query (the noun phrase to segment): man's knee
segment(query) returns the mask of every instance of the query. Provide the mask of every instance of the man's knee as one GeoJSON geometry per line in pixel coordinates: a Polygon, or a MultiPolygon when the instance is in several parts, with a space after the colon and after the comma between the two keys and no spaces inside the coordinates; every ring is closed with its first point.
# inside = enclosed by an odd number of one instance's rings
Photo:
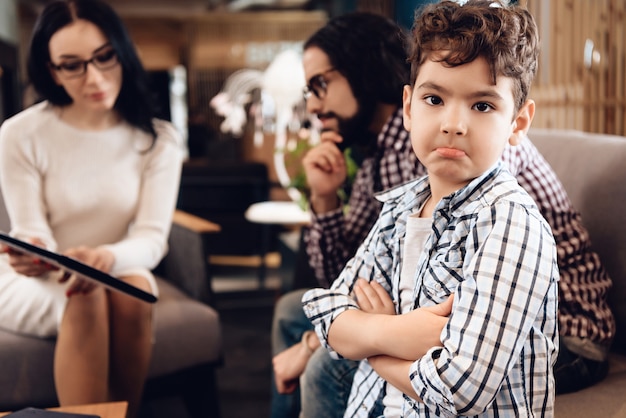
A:
{"type": "Polygon", "coordinates": [[[335,388],[350,388],[353,378],[355,372],[358,367],[358,362],[350,360],[334,360],[325,349],[319,348],[311,357],[307,364],[304,374],[304,384],[311,387],[318,386],[321,384],[327,386],[332,383],[335,388]]]}
{"type": "Polygon", "coordinates": [[[325,349],[319,348],[311,357],[301,378],[301,399],[302,409],[301,418],[317,417],[322,416],[334,418],[342,416],[347,404],[355,371],[358,367],[358,362],[347,360],[333,360],[325,349]]]}
{"type": "Polygon", "coordinates": [[[302,296],[305,290],[298,290],[286,294],[279,299],[276,304],[272,324],[272,352],[274,356],[287,348],[300,341],[303,332],[308,329],[312,329],[312,325],[304,313],[301,301],[302,296]]]}
{"type": "Polygon", "coordinates": [[[306,290],[303,289],[290,292],[280,297],[275,306],[274,313],[274,320],[289,319],[295,316],[299,315],[303,315],[302,310],[303,310],[301,300],[303,295],[306,290]]]}

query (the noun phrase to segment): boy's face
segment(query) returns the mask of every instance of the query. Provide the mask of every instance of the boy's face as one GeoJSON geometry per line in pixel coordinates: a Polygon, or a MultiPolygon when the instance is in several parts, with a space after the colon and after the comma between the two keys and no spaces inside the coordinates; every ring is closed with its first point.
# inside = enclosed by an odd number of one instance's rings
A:
{"type": "Polygon", "coordinates": [[[526,134],[534,113],[534,103],[529,101],[515,114],[511,78],[498,77],[494,86],[487,61],[480,57],[470,63],[455,67],[447,67],[428,58],[420,68],[414,87],[405,86],[403,95],[404,126],[410,132],[413,151],[428,170],[431,184],[446,195],[461,188],[490,168],[500,158],[506,143],[516,145],[526,134]]]}

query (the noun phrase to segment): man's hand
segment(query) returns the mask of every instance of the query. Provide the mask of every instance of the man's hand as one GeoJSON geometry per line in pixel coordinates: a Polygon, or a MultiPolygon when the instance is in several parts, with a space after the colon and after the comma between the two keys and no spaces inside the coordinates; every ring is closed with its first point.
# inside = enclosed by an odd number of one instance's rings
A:
{"type": "Polygon", "coordinates": [[[363,312],[378,314],[395,315],[396,312],[394,303],[387,291],[376,281],[368,282],[367,280],[360,278],[357,282],[354,291],[359,307],[363,312]]]}
{"type": "Polygon", "coordinates": [[[285,394],[293,393],[299,385],[299,379],[304,371],[311,354],[308,348],[304,346],[304,341],[294,345],[282,352],[276,355],[272,360],[275,378],[275,382],[278,393],[285,394]]]}
{"type": "Polygon", "coordinates": [[[347,167],[343,153],[337,146],[338,143],[342,142],[342,138],[338,133],[327,131],[322,134],[322,142],[318,145],[307,152],[302,162],[311,194],[310,202],[314,210],[319,213],[326,212],[338,208],[340,203],[337,194],[338,189],[345,182],[347,175],[347,167]]]}

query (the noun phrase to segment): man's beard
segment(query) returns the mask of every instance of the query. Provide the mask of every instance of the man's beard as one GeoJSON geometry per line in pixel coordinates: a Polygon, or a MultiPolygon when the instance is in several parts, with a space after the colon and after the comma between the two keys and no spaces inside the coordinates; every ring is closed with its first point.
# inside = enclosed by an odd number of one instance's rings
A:
{"type": "Polygon", "coordinates": [[[371,132],[369,128],[371,124],[376,108],[376,102],[365,100],[358,101],[357,113],[353,116],[349,118],[342,118],[335,114],[331,115],[337,119],[338,123],[338,132],[342,137],[343,141],[337,145],[342,150],[351,147],[359,148],[363,152],[374,146],[378,133],[371,132]]]}

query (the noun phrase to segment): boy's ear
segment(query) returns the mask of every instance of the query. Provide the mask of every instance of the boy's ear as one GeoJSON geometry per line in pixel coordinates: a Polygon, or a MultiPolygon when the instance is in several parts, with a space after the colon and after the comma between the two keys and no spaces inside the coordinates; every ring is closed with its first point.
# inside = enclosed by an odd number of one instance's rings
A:
{"type": "Polygon", "coordinates": [[[518,145],[527,134],[532,122],[534,116],[535,110],[535,101],[528,99],[524,104],[519,111],[513,122],[513,127],[511,135],[509,139],[509,144],[513,146],[518,145]]]}
{"type": "Polygon", "coordinates": [[[403,89],[403,125],[405,129],[410,132],[411,122],[411,105],[412,89],[410,85],[405,85],[403,89]]]}

